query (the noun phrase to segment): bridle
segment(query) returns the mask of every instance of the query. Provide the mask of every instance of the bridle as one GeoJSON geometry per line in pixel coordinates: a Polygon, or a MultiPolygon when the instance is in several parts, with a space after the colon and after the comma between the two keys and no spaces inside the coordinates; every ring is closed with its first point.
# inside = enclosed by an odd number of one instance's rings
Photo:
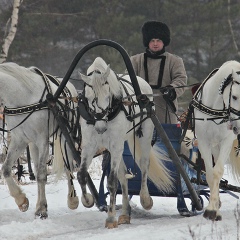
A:
{"type": "MultiPolygon", "coordinates": [[[[237,110],[231,107],[232,91],[233,84],[235,84],[240,85],[240,83],[233,79],[233,77],[231,73],[227,78],[223,80],[222,84],[220,85],[219,92],[220,95],[223,95],[223,93],[226,87],[230,84],[231,84],[229,94],[228,107],[227,112],[228,110],[228,121],[230,122],[229,129],[232,129],[233,133],[237,135],[238,145],[237,147],[234,147],[236,156],[238,156],[240,152],[240,134],[238,133],[238,129],[236,126],[232,126],[232,122],[240,119],[240,111],[237,110]],[[233,118],[231,117],[231,113],[237,116],[237,118],[233,118]]],[[[240,72],[237,72],[238,76],[240,73],[240,72]]]]}
{"type": "MultiPolygon", "coordinates": [[[[98,121],[103,121],[107,122],[110,121],[116,117],[121,110],[123,110],[122,98],[117,99],[113,95],[112,99],[109,99],[109,103],[107,107],[104,109],[98,105],[98,98],[96,97],[96,93],[94,93],[95,95],[89,107],[89,103],[88,100],[85,95],[85,87],[87,86],[93,89],[93,86],[85,82],[85,84],[83,92],[78,96],[79,100],[78,103],[80,111],[81,116],[87,121],[87,124],[91,124],[94,125],[98,121]],[[101,111],[102,112],[96,112],[95,104],[101,111]]],[[[106,82],[102,84],[108,84],[107,80],[106,82]]]]}
{"type": "MultiPolygon", "coordinates": [[[[84,90],[86,86],[90,87],[93,91],[95,96],[92,101],[90,105],[88,103],[87,110],[92,117],[93,117],[94,121],[94,122],[99,121],[103,121],[107,122],[108,120],[108,115],[111,110],[111,102],[110,100],[108,105],[104,110],[103,108],[99,106],[98,102],[98,98],[93,88],[93,86],[87,83],[85,83],[85,85],[84,90]],[[96,109],[95,104],[97,107],[97,108],[101,110],[101,112],[97,112],[96,109]]],[[[107,81],[102,85],[109,85],[107,81]]],[[[97,72],[98,74],[98,71],[97,72]]]]}
{"type": "MultiPolygon", "coordinates": [[[[109,122],[115,118],[119,113],[121,111],[123,111],[128,121],[134,122],[135,118],[140,117],[140,122],[133,127],[130,131],[134,129],[140,125],[139,129],[141,129],[141,125],[144,120],[149,117],[149,113],[147,111],[141,110],[137,114],[135,111],[135,105],[139,105],[134,101],[133,97],[136,96],[135,94],[130,94],[128,87],[124,85],[129,85],[132,89],[132,83],[124,79],[124,75],[119,77],[116,73],[116,76],[120,83],[122,88],[122,92],[121,96],[117,97],[113,96],[109,98],[109,103],[107,107],[103,109],[99,106],[98,101],[97,94],[94,92],[94,87],[85,81],[84,80],[85,87],[84,85],[83,91],[78,97],[79,101],[78,102],[79,110],[81,117],[85,120],[87,124],[95,125],[96,121],[102,121],[109,122]],[[95,96],[90,104],[88,97],[85,96],[86,86],[90,87],[93,91],[95,96]],[[102,112],[96,112],[95,104],[102,112]]],[[[109,84],[106,80],[102,85],[109,84]]],[[[93,74],[94,71],[87,75],[89,76],[93,74]]],[[[98,73],[102,74],[99,71],[98,73]]],[[[150,103],[153,105],[153,102],[150,103]]]]}
{"type": "MultiPolygon", "coordinates": [[[[235,108],[231,107],[232,91],[233,84],[235,84],[240,85],[240,83],[233,79],[233,77],[231,73],[228,77],[223,80],[219,88],[219,94],[222,95],[226,87],[230,84],[231,84],[229,93],[228,104],[227,112],[228,114],[228,119],[230,122],[235,121],[240,119],[240,111],[236,110],[235,108]],[[237,116],[237,118],[232,118],[230,115],[231,113],[237,116]]],[[[240,72],[237,72],[237,74],[240,74],[240,72]]]]}
{"type": "MultiPolygon", "coordinates": [[[[219,124],[229,121],[235,121],[240,119],[240,111],[237,110],[231,107],[232,87],[234,83],[238,84],[239,85],[240,83],[234,80],[232,74],[229,74],[229,76],[223,80],[219,88],[219,95],[223,95],[223,93],[226,87],[230,84],[231,84],[229,94],[229,98],[228,107],[225,106],[225,103],[223,109],[214,109],[210,108],[202,103],[202,94],[203,88],[205,84],[209,79],[212,75],[204,81],[194,95],[190,105],[191,106],[204,113],[212,117],[206,119],[207,120],[209,120],[213,121],[217,124],[214,120],[221,120],[219,124]],[[230,115],[232,113],[238,117],[236,118],[231,118],[230,115]]],[[[205,119],[195,119],[198,120],[205,120],[205,119]]],[[[240,74],[240,72],[237,72],[237,74],[240,74]]]]}

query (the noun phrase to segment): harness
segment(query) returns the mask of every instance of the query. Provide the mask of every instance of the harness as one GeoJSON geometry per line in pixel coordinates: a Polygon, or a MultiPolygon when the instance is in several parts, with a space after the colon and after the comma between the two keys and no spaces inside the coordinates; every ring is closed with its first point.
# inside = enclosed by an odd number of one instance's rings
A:
{"type": "MultiPolygon", "coordinates": [[[[56,85],[57,86],[59,86],[61,82],[55,77],[51,75],[47,74],[45,74],[39,69],[35,67],[30,68],[41,76],[44,81],[45,85],[44,91],[43,92],[38,103],[32,104],[25,106],[14,108],[8,108],[6,105],[4,108],[4,115],[7,115],[12,116],[25,114],[29,113],[19,124],[10,130],[7,131],[10,131],[14,129],[20,125],[30,117],[33,112],[45,109],[48,109],[48,103],[45,99],[43,102],[43,96],[44,98],[46,92],[52,94],[52,90],[50,85],[50,81],[56,85]]],[[[69,102],[65,99],[70,99],[72,96],[70,91],[66,86],[63,90],[63,97],[64,95],[66,106],[69,102]]],[[[59,104],[63,109],[63,104],[59,104]]],[[[1,130],[6,131],[5,129],[1,129],[1,130]]]]}
{"type": "Polygon", "coordinates": [[[191,102],[190,103],[191,109],[195,108],[204,113],[213,117],[206,119],[209,120],[213,120],[222,119],[224,123],[228,118],[228,112],[225,108],[221,110],[218,110],[210,108],[202,103],[202,96],[203,88],[205,84],[218,70],[219,69],[214,69],[203,82],[199,87],[195,93],[191,102]]]}
{"type": "MultiPolygon", "coordinates": [[[[217,119],[221,119],[223,120],[219,123],[227,122],[229,119],[229,114],[232,113],[238,116],[239,118],[240,114],[240,111],[238,111],[230,106],[231,89],[229,95],[229,103],[228,108],[225,108],[225,107],[221,110],[214,109],[210,108],[202,103],[202,96],[203,88],[205,84],[218,70],[219,69],[214,69],[209,75],[200,86],[194,95],[192,100],[190,104],[191,106],[208,115],[213,116],[212,118],[208,118],[207,120],[211,120],[213,121],[217,119]]],[[[232,74],[229,74],[228,77],[223,80],[219,88],[219,94],[222,95],[225,89],[229,84],[233,85],[233,79],[232,74]]],[[[240,74],[240,72],[237,72],[237,74],[240,74]]]]}
{"type": "MultiPolygon", "coordinates": [[[[141,110],[141,112],[137,114],[135,114],[134,105],[138,104],[134,102],[132,96],[134,95],[129,94],[127,88],[124,83],[126,83],[132,86],[133,85],[122,77],[117,76],[117,77],[121,84],[126,95],[126,97],[122,97],[118,99],[113,96],[111,102],[111,106],[105,109],[100,113],[96,113],[90,109],[87,98],[86,99],[85,92],[85,87],[83,91],[78,97],[79,100],[78,103],[80,114],[87,123],[88,124],[90,124],[95,125],[96,121],[110,121],[114,119],[119,113],[120,111],[124,111],[126,117],[129,121],[133,121],[136,118],[140,116],[142,121],[142,117],[148,113],[146,112],[141,110]],[[102,119],[105,115],[106,119],[102,119]]],[[[85,86],[88,85],[85,82],[85,86]]],[[[140,120],[140,122],[138,125],[142,122],[140,120]]],[[[90,85],[87,86],[91,87],[90,85]]],[[[106,84],[108,84],[107,81],[106,84]]]]}
{"type": "MultiPolygon", "coordinates": [[[[223,123],[229,121],[230,117],[230,113],[232,113],[239,117],[235,119],[231,119],[231,121],[239,120],[240,116],[240,111],[238,111],[230,106],[231,92],[231,88],[230,90],[229,97],[229,101],[228,108],[225,107],[225,104],[223,109],[213,109],[203,104],[202,101],[203,89],[206,83],[219,69],[214,69],[201,84],[195,93],[189,105],[188,111],[185,122],[183,124],[183,128],[184,130],[182,135],[180,141],[182,141],[186,133],[187,129],[189,129],[189,128],[194,131],[195,126],[194,125],[194,120],[203,120],[212,121],[216,124],[218,124],[218,125],[223,123]],[[204,113],[210,117],[205,119],[201,118],[196,119],[194,116],[194,108],[204,113]],[[219,123],[215,122],[215,120],[221,120],[219,123]]],[[[234,81],[233,80],[232,74],[229,74],[228,77],[223,80],[219,88],[219,94],[222,95],[226,87],[230,84],[232,85],[234,81]]],[[[240,74],[240,72],[237,72],[237,74],[240,74]]]]}

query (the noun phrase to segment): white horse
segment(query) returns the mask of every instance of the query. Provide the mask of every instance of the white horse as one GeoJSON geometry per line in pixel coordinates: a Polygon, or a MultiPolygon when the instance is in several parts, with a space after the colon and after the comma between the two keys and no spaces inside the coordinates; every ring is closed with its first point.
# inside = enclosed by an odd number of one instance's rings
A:
{"type": "MultiPolygon", "coordinates": [[[[47,180],[47,167],[46,163],[49,153],[49,137],[57,130],[57,125],[52,113],[45,104],[46,96],[48,92],[55,92],[58,86],[47,78],[36,72],[42,72],[34,68],[26,68],[13,63],[4,63],[0,65],[0,92],[1,104],[5,107],[4,112],[8,130],[11,131],[11,138],[6,159],[2,167],[2,172],[8,186],[10,194],[14,199],[20,210],[24,212],[28,209],[29,203],[28,199],[19,186],[15,182],[12,176],[12,168],[14,163],[29,144],[31,157],[34,162],[34,167],[38,188],[38,197],[35,215],[41,218],[47,218],[47,202],[45,192],[45,187],[47,180]]],[[[78,206],[78,200],[73,187],[70,171],[66,171],[67,173],[69,190],[68,197],[68,206],[73,209],[78,206]]],[[[77,92],[73,85],[68,83],[66,91],[73,97],[77,97],[77,92]]],[[[59,138],[60,131],[54,134],[55,144],[59,147],[64,142],[64,138],[59,138]]],[[[66,117],[70,116],[74,117],[70,109],[71,107],[74,108],[73,102],[69,99],[68,106],[64,105],[65,101],[61,101],[68,111],[66,117]]],[[[54,151],[58,153],[58,148],[54,151]]],[[[66,111],[61,108],[60,111],[66,111]]]]}
{"type": "Polygon", "coordinates": [[[237,134],[239,130],[240,102],[240,63],[233,61],[228,61],[221,66],[218,70],[203,82],[193,97],[194,114],[196,135],[198,140],[198,147],[205,164],[206,172],[206,177],[210,190],[210,197],[209,204],[206,208],[203,216],[208,219],[213,220],[221,220],[222,218],[219,209],[221,205],[219,194],[219,184],[224,172],[224,166],[228,159],[234,174],[239,179],[240,171],[240,160],[234,152],[234,154],[230,154],[234,146],[233,143],[236,138],[236,134],[230,129],[234,129],[237,134]]]}
{"type": "MultiPolygon", "coordinates": [[[[97,150],[103,148],[107,148],[111,154],[111,168],[108,180],[108,187],[110,194],[110,202],[105,227],[110,228],[115,228],[119,224],[130,223],[127,178],[130,174],[126,174],[122,159],[122,155],[124,147],[124,141],[127,140],[132,154],[141,170],[142,178],[140,196],[142,207],[149,210],[153,204],[152,198],[149,194],[147,184],[147,177],[149,177],[160,190],[167,192],[171,191],[172,187],[172,179],[168,171],[158,157],[162,156],[151,148],[151,143],[154,126],[150,118],[147,119],[137,126],[141,119],[146,117],[146,110],[140,111],[129,76],[125,76],[121,79],[112,71],[102,58],[97,57],[87,71],[88,76],[80,74],[85,83],[84,95],[81,100],[85,107],[80,107],[80,112],[84,111],[88,113],[88,119],[86,116],[80,120],[82,132],[82,142],[81,163],[78,177],[82,191],[82,202],[84,206],[91,207],[94,202],[93,197],[87,191],[86,187],[87,179],[86,174],[93,157],[97,150]],[[115,208],[115,200],[118,183],[118,178],[121,185],[123,202],[122,213],[117,222],[115,208]],[[130,130],[136,125],[136,132],[142,132],[143,136],[134,136],[134,130],[130,130]]],[[[149,96],[150,101],[153,101],[152,90],[148,83],[142,79],[138,77],[138,82],[142,93],[149,96]]]]}

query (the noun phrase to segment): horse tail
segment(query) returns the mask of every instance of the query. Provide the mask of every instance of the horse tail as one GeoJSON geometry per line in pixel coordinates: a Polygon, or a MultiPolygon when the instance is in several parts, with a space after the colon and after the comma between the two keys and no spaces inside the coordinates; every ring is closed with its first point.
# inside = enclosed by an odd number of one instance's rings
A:
{"type": "Polygon", "coordinates": [[[151,147],[150,154],[149,176],[149,177],[159,190],[160,190],[167,193],[172,192],[174,189],[174,180],[172,176],[171,175],[171,171],[164,165],[163,161],[170,161],[170,158],[169,158],[167,153],[163,152],[162,149],[156,145],[153,147],[151,147]]]}
{"type": "Polygon", "coordinates": [[[52,171],[53,174],[56,174],[56,179],[58,180],[63,175],[64,169],[64,161],[61,146],[61,142],[59,133],[57,133],[56,136],[54,136],[53,146],[54,150],[53,158],[52,171]]]}
{"type": "Polygon", "coordinates": [[[238,141],[236,138],[233,142],[232,147],[230,154],[229,161],[230,161],[231,171],[235,180],[239,183],[240,181],[240,158],[239,154],[236,154],[236,150],[238,146],[238,141]]]}
{"type": "MultiPolygon", "coordinates": [[[[171,171],[164,165],[163,161],[168,161],[170,160],[167,154],[161,149],[155,145],[154,147],[151,146],[149,158],[149,162],[148,177],[160,191],[162,191],[166,193],[172,192],[174,189],[174,180],[172,176],[171,175],[171,171]]],[[[139,142],[137,138],[135,139],[135,156],[136,162],[139,166],[141,155],[141,150],[139,142]]],[[[129,147],[132,153],[133,153],[134,143],[133,139],[129,139],[128,141],[129,147]]]]}
{"type": "Polygon", "coordinates": [[[68,170],[71,172],[73,171],[73,159],[72,154],[69,148],[68,149],[68,144],[66,144],[66,141],[62,133],[59,131],[54,138],[54,153],[53,160],[52,173],[55,174],[56,174],[56,180],[60,179],[65,171],[68,170]]]}

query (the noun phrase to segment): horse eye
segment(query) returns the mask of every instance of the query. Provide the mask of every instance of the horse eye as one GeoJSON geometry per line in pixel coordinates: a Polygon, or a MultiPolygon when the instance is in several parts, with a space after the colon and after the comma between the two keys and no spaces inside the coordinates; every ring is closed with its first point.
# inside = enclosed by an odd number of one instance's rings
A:
{"type": "Polygon", "coordinates": [[[233,95],[233,97],[232,95],[233,100],[237,100],[237,97],[233,95]]]}

